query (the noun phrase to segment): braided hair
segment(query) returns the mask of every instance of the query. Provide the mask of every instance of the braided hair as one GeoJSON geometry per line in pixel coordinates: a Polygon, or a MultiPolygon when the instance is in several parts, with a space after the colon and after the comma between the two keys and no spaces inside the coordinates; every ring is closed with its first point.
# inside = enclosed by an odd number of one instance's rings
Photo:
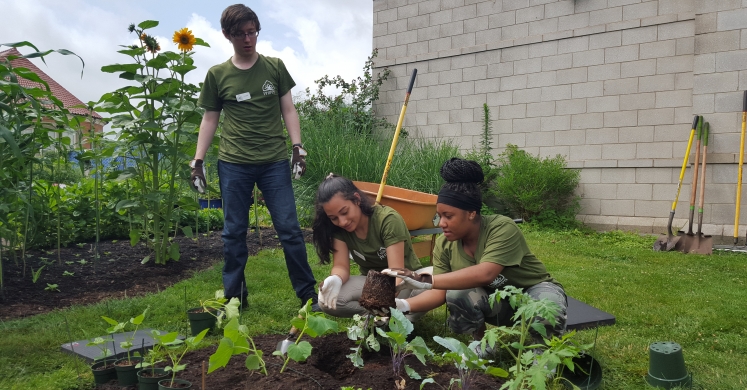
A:
{"type": "MultiPolygon", "coordinates": [[[[482,193],[479,184],[484,181],[484,175],[481,166],[475,161],[458,158],[454,157],[444,162],[440,169],[440,175],[446,181],[441,188],[441,192],[456,191],[473,202],[470,203],[482,204],[482,193]]],[[[468,210],[475,211],[480,215],[480,207],[476,207],[476,210],[468,210]]]]}
{"type": "Polygon", "coordinates": [[[361,191],[354,185],[352,181],[344,177],[330,173],[320,185],[319,185],[315,201],[315,218],[312,225],[313,236],[312,240],[321,264],[326,264],[330,262],[330,253],[334,253],[333,243],[334,233],[342,229],[334,225],[327,215],[323,207],[327,203],[337,194],[341,194],[344,199],[349,200],[361,208],[362,213],[370,217],[374,213],[373,204],[366,194],[361,191]],[[358,193],[358,197],[354,196],[358,193]]]}

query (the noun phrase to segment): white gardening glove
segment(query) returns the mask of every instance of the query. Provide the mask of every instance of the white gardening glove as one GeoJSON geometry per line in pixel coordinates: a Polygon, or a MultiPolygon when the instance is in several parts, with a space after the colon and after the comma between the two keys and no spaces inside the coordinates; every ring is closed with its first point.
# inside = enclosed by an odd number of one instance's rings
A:
{"type": "Polygon", "coordinates": [[[403,289],[424,290],[429,290],[433,288],[433,275],[425,273],[419,274],[407,269],[399,268],[394,268],[392,269],[385,269],[380,272],[383,274],[400,278],[403,282],[397,285],[396,289],[397,293],[403,289]]]}
{"type": "Polygon", "coordinates": [[[404,299],[395,298],[396,308],[398,310],[404,314],[406,314],[410,312],[411,308],[410,309],[410,304],[404,299]]]}
{"type": "Polygon", "coordinates": [[[343,282],[340,276],[336,275],[331,275],[324,280],[319,290],[318,302],[322,306],[334,310],[336,309],[336,302],[338,298],[341,288],[343,282]]]}

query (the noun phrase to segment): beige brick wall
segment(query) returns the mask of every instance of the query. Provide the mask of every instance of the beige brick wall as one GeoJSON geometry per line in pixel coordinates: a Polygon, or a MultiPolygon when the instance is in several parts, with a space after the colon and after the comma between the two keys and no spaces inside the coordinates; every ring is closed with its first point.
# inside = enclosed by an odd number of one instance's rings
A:
{"type": "MultiPolygon", "coordinates": [[[[585,223],[602,228],[624,228],[657,233],[665,223],[676,189],[693,115],[702,114],[711,125],[704,220],[707,233],[732,235],[741,125],[742,91],[747,89],[747,0],[374,0],[374,47],[380,50],[375,69],[389,68],[393,75],[383,86],[376,113],[396,122],[412,69],[419,69],[404,125],[417,136],[453,141],[466,151],[479,144],[483,102],[490,107],[497,153],[510,143],[539,156],[565,155],[570,167],[581,169],[582,216],[585,223]]],[[[676,212],[680,224],[687,217],[691,172],[688,168],[676,212]]],[[[747,231],[747,209],[740,217],[741,230],[747,231]]]]}

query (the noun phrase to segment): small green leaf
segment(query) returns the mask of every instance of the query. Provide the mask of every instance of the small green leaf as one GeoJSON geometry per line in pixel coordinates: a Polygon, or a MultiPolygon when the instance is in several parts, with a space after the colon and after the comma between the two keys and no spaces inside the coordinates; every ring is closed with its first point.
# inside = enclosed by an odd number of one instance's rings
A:
{"type": "Polygon", "coordinates": [[[154,20],[147,20],[138,24],[138,27],[144,30],[147,29],[155,27],[159,25],[159,22],[154,20]]]}
{"type": "Polygon", "coordinates": [[[247,356],[245,363],[247,369],[252,370],[259,370],[261,367],[261,360],[258,355],[252,354],[247,356]]]}
{"type": "Polygon", "coordinates": [[[182,231],[186,237],[191,238],[195,237],[191,227],[191,226],[184,226],[186,227],[182,227],[182,231]]]}
{"type": "Polygon", "coordinates": [[[105,320],[105,321],[111,325],[115,325],[114,326],[118,325],[118,323],[117,321],[105,316],[101,316],[101,318],[105,320]]]}
{"type": "Polygon", "coordinates": [[[224,337],[220,342],[219,346],[214,353],[210,356],[209,361],[208,374],[219,368],[225,367],[228,363],[233,354],[233,350],[234,348],[233,343],[230,338],[224,337]]]}

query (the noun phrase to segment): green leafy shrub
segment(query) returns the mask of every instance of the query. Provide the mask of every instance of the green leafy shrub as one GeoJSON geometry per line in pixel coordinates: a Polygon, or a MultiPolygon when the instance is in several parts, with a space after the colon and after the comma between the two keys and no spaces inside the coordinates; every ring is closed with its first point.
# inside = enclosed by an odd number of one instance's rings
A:
{"type": "Polygon", "coordinates": [[[498,174],[495,180],[495,185],[489,191],[500,199],[515,217],[520,217],[529,221],[543,222],[554,227],[576,226],[575,216],[579,209],[579,198],[574,192],[579,182],[579,171],[574,169],[567,169],[565,160],[561,155],[545,158],[536,157],[520,149],[515,145],[508,144],[507,148],[498,158],[498,174]]]}

